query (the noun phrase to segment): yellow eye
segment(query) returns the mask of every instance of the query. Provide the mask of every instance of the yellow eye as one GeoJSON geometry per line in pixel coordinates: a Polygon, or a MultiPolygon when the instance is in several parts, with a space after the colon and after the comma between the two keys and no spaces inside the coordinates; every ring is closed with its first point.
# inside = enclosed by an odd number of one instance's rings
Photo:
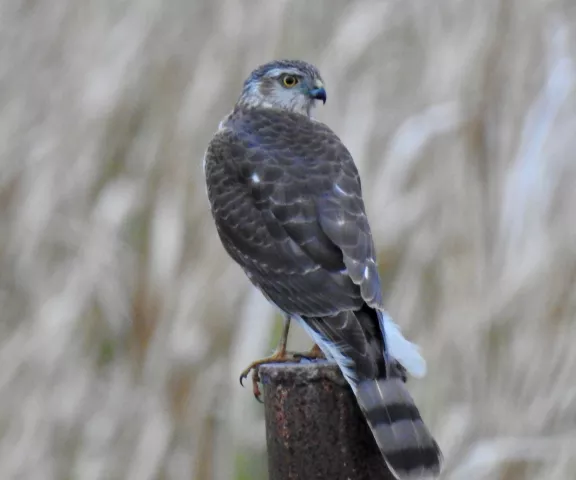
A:
{"type": "Polygon", "coordinates": [[[294,76],[291,75],[287,75],[283,77],[282,82],[285,87],[290,88],[294,87],[298,82],[298,79],[294,76]]]}

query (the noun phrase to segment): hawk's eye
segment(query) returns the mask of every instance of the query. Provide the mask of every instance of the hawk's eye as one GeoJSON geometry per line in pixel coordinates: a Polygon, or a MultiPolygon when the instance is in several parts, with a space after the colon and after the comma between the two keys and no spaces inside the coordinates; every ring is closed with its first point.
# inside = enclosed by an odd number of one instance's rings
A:
{"type": "Polygon", "coordinates": [[[292,75],[286,75],[282,78],[282,82],[285,87],[290,88],[294,87],[298,82],[298,78],[292,75]]]}

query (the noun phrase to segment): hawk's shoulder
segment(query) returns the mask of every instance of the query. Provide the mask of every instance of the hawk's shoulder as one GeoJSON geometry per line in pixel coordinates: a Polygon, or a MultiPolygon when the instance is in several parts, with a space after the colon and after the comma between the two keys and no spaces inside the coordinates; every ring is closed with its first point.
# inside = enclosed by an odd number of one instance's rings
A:
{"type": "MultiPolygon", "coordinates": [[[[240,249],[251,258],[236,255],[241,264],[259,259],[269,249],[272,256],[267,256],[266,265],[276,265],[276,270],[309,272],[313,269],[320,276],[342,277],[342,281],[352,281],[359,286],[363,297],[370,305],[381,305],[380,285],[369,224],[365,212],[359,175],[350,153],[333,131],[326,125],[299,114],[270,108],[236,110],[227,117],[209,145],[206,159],[206,172],[209,194],[217,225],[231,249],[240,249]]],[[[302,287],[322,291],[301,277],[302,287]]],[[[347,289],[355,306],[357,292],[347,289]]]]}
{"type": "Polygon", "coordinates": [[[361,189],[358,172],[350,153],[338,136],[326,124],[297,113],[273,108],[254,108],[246,109],[238,108],[229,115],[222,124],[222,129],[217,134],[218,142],[232,142],[237,152],[242,148],[249,161],[258,164],[276,165],[282,168],[287,176],[293,178],[298,185],[305,176],[306,183],[313,184],[315,188],[328,187],[340,177],[345,177],[361,189]]]}

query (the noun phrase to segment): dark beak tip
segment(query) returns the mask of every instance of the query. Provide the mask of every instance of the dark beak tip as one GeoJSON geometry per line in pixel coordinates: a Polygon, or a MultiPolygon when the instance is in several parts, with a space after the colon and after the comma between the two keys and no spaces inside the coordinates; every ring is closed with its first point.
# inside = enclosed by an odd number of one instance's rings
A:
{"type": "Polygon", "coordinates": [[[319,88],[311,91],[311,97],[317,100],[322,100],[323,104],[325,104],[327,99],[327,97],[326,92],[324,88],[319,88]]]}

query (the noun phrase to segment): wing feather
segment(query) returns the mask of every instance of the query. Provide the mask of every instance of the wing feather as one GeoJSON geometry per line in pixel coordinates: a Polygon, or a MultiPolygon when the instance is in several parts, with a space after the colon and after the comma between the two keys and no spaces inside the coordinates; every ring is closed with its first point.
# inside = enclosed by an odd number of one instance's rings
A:
{"type": "Polygon", "coordinates": [[[219,235],[227,251],[244,269],[250,278],[268,298],[285,311],[297,315],[315,316],[335,315],[344,310],[358,310],[365,301],[371,306],[381,306],[380,282],[374,258],[374,248],[362,198],[359,176],[350,154],[335,134],[326,126],[300,115],[268,109],[262,109],[231,116],[224,129],[214,137],[207,150],[205,170],[210,201],[219,235]]]}

